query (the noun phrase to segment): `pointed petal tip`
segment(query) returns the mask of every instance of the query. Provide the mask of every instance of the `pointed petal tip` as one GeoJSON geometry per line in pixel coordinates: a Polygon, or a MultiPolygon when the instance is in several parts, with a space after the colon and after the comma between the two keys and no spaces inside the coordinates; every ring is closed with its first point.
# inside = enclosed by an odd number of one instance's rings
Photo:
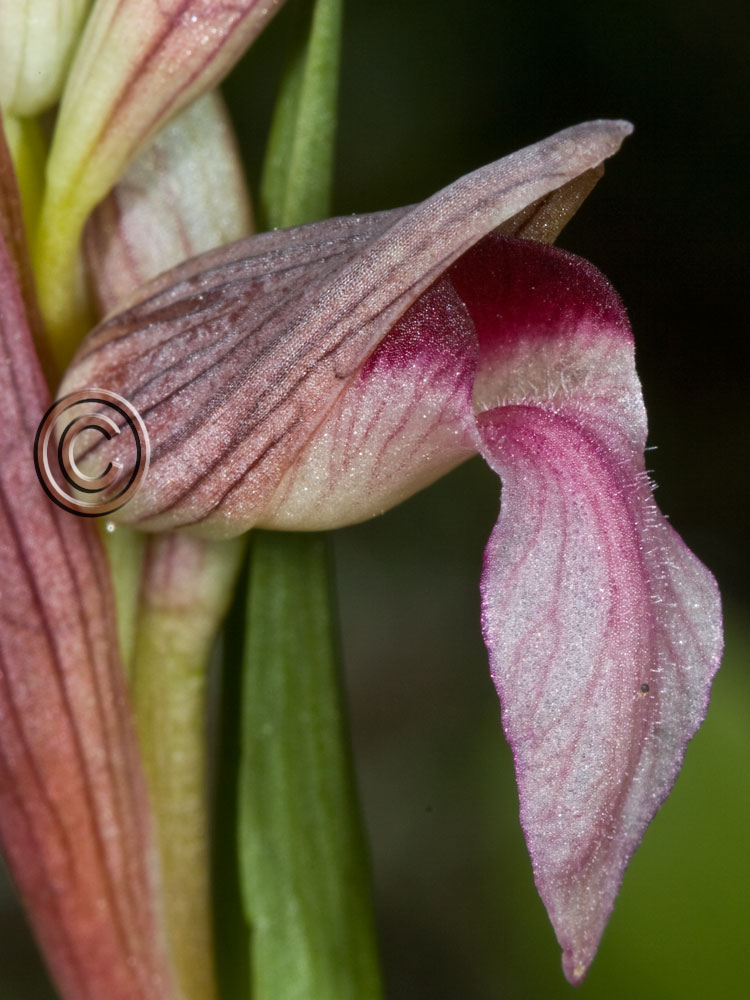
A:
{"type": "Polygon", "coordinates": [[[564,974],[569,983],[573,986],[580,986],[588,973],[589,965],[583,962],[570,951],[563,952],[562,965],[564,974]]]}
{"type": "MultiPolygon", "coordinates": [[[[610,885],[597,885],[595,873],[589,891],[581,885],[569,885],[565,888],[559,879],[555,889],[547,885],[548,893],[540,893],[547,908],[561,951],[561,963],[564,976],[572,986],[580,986],[588,974],[595,958],[612,911],[614,896],[610,885]]],[[[588,876],[583,880],[588,884],[588,876]]]]}

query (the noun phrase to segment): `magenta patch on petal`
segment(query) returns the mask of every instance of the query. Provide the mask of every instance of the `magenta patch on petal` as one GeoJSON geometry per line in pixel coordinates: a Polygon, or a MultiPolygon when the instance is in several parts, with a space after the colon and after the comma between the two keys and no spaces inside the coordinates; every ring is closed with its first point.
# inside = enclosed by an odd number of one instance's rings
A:
{"type": "Polygon", "coordinates": [[[503,237],[493,233],[487,236],[464,255],[450,268],[449,277],[468,309],[476,328],[482,353],[491,352],[525,338],[556,339],[569,334],[580,336],[586,332],[596,332],[611,338],[620,337],[632,343],[632,335],[621,300],[605,277],[593,265],[579,257],[544,244],[503,237]]]}
{"type": "Polygon", "coordinates": [[[451,269],[450,279],[465,304],[475,327],[479,346],[479,364],[474,389],[474,408],[478,412],[504,405],[532,402],[576,414],[585,403],[589,415],[610,438],[622,436],[624,448],[642,451],[646,440],[646,419],[634,364],[632,335],[621,300],[604,276],[585,260],[546,245],[492,235],[483,240],[451,269]]]}

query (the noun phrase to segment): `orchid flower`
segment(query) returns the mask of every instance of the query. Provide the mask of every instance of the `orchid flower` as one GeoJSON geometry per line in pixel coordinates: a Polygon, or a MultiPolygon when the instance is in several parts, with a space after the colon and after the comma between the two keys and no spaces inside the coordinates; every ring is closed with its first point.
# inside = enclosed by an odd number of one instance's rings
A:
{"type": "MultiPolygon", "coordinates": [[[[42,317],[37,312],[10,157],[0,143],[0,341],[6,410],[2,439],[0,542],[5,570],[0,646],[0,838],[56,983],[68,1000],[214,998],[208,872],[202,708],[209,649],[228,603],[242,548],[230,541],[255,526],[298,532],[349,524],[386,510],[474,454],[481,454],[503,481],[502,511],[486,551],[482,581],[483,629],[518,777],[522,820],[539,888],[562,947],[566,975],[578,983],[591,962],[629,857],[674,779],[688,741],[702,719],[720,648],[720,615],[714,582],[656,510],[643,461],[646,427],[627,319],[614,291],[591,265],[548,247],[631,129],[623,122],[592,122],[566,131],[463,178],[419,206],[271,232],[185,259],[250,228],[241,171],[217,97],[205,97],[279,6],[280,2],[193,0],[0,0],[0,92],[30,231],[42,317]],[[114,518],[157,535],[126,566],[114,557],[114,594],[101,541],[91,522],[64,515],[38,488],[30,459],[32,437],[49,398],[31,336],[48,369],[63,369],[95,312],[113,311],[84,341],[58,393],[96,386],[120,395],[141,412],[151,443],[151,467],[137,494],[114,518]],[[48,154],[34,116],[60,102],[48,154]]],[[[330,170],[339,5],[319,3],[312,20],[309,64],[319,81],[310,101],[300,74],[281,102],[300,127],[273,141],[263,198],[279,206],[291,191],[296,219],[316,217],[330,170]],[[320,176],[311,187],[305,166],[316,147],[320,176]]],[[[127,446],[97,441],[78,462],[128,461],[127,446]]],[[[372,950],[360,979],[379,989],[372,950]]],[[[267,928],[244,900],[256,942],[267,928]]],[[[319,603],[310,614],[319,633],[327,612],[319,603]]],[[[300,953],[327,951],[313,934],[300,953]]],[[[338,763],[329,737],[328,766],[336,783],[338,763]]],[[[280,994],[268,976],[258,997],[280,994]]]]}
{"type": "MultiPolygon", "coordinates": [[[[657,510],[644,464],[646,423],[627,316],[614,290],[589,263],[532,239],[555,238],[572,185],[615,151],[631,127],[621,122],[592,122],[566,131],[463,178],[418,206],[374,215],[344,218],[261,235],[203,255],[155,279],[87,337],[67,374],[60,392],[96,385],[121,394],[141,412],[151,440],[151,467],[142,489],[116,516],[145,530],[182,529],[212,537],[230,537],[255,526],[291,530],[329,528],[352,523],[382,512],[478,452],[498,474],[504,486],[499,520],[487,546],[482,581],[483,631],[518,779],[521,817],[538,886],[561,945],[566,976],[577,984],[591,963],[629,858],[676,777],[688,742],[702,721],[721,648],[720,608],[714,581],[657,510]]],[[[108,460],[107,442],[91,448],[90,461],[108,460]]]]}

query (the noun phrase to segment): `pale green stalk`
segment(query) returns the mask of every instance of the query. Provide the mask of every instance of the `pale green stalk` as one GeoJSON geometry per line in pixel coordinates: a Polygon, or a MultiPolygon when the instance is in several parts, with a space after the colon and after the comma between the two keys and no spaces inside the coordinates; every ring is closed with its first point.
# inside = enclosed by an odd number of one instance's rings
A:
{"type": "Polygon", "coordinates": [[[116,610],[118,638],[123,666],[128,683],[132,680],[134,653],[135,649],[141,574],[145,548],[145,536],[141,533],[122,527],[111,525],[103,525],[102,535],[111,571],[116,610]]]}
{"type": "Polygon", "coordinates": [[[140,747],[155,816],[160,851],[168,940],[177,980],[185,1000],[209,1000],[216,995],[210,903],[210,832],[207,820],[208,784],[206,761],[208,667],[217,632],[229,606],[245,547],[243,538],[220,542],[163,534],[149,541],[142,585],[131,689],[140,747]]]}
{"type": "Polygon", "coordinates": [[[45,145],[37,118],[24,118],[16,117],[6,114],[3,118],[6,137],[13,161],[20,193],[25,227],[27,234],[32,234],[36,228],[41,204],[44,182],[44,163],[46,155],[45,145]]]}

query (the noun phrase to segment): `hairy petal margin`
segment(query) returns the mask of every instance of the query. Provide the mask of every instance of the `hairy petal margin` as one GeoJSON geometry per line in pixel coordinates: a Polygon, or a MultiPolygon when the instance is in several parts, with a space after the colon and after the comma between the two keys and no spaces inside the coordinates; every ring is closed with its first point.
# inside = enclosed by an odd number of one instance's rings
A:
{"type": "Polygon", "coordinates": [[[538,886],[562,948],[565,974],[573,984],[583,979],[596,950],[628,861],[677,776],[688,743],[705,716],[710,686],[721,654],[721,614],[715,580],[687,548],[656,507],[643,459],[646,426],[627,319],[614,291],[589,264],[555,249],[495,240],[461,262],[453,276],[478,330],[481,370],[475,391],[479,448],[503,481],[501,514],[486,551],[482,585],[484,634],[518,778],[521,816],[538,886]]]}

